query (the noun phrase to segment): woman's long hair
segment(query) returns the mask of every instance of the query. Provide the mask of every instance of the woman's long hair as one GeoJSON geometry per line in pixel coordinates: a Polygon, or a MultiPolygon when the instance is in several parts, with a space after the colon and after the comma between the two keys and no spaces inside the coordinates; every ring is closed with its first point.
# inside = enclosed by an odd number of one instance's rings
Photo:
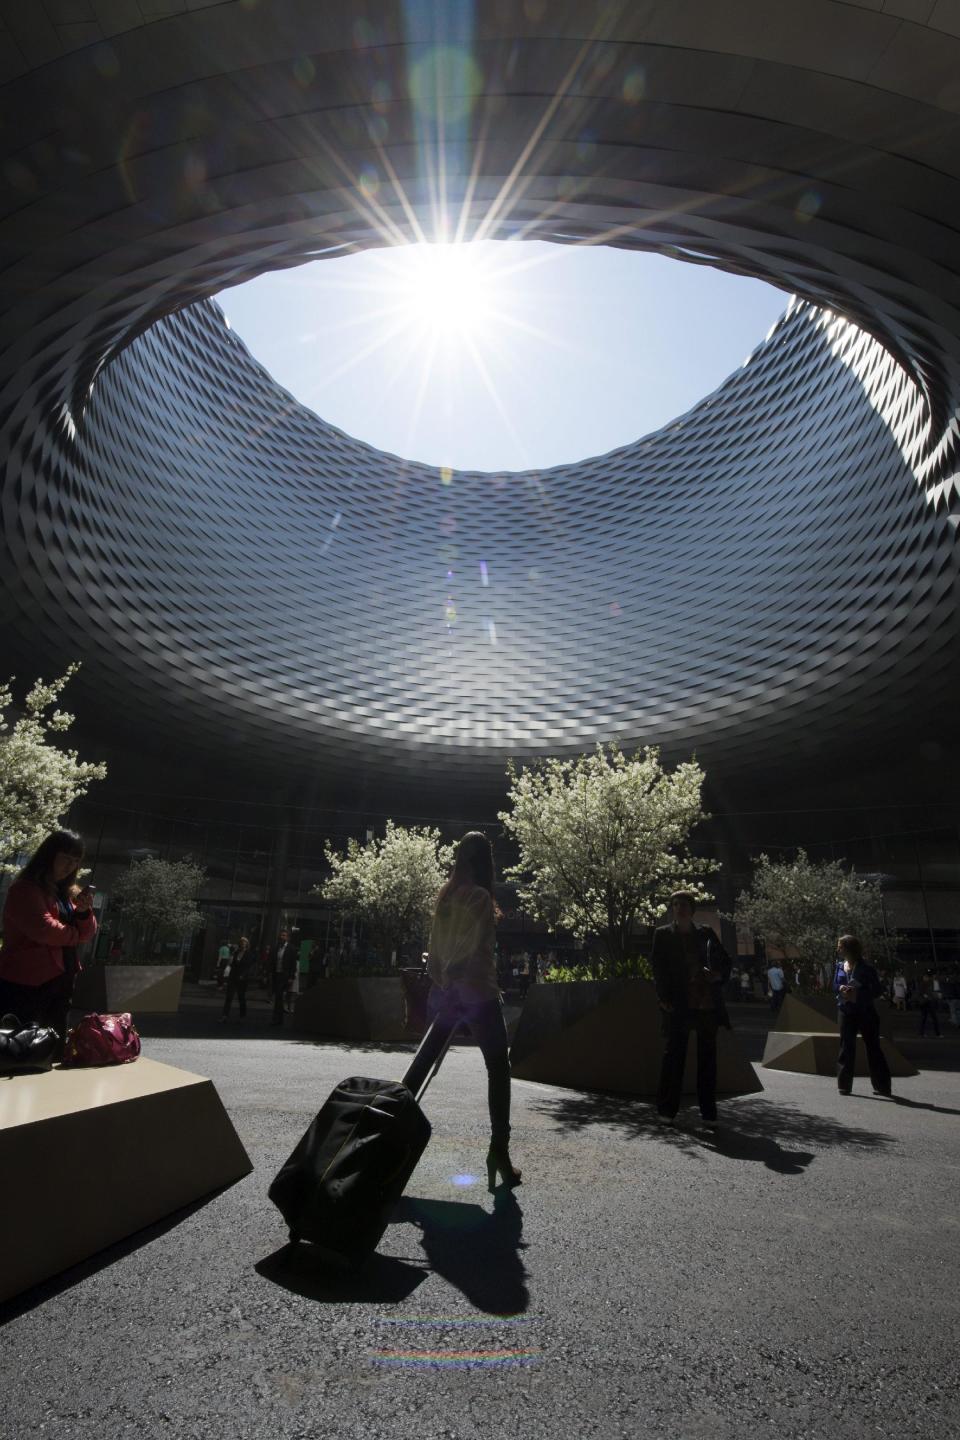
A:
{"type": "Polygon", "coordinates": [[[54,887],[62,900],[69,900],[70,887],[75,883],[76,875],[84,856],[84,845],[80,836],[72,831],[61,829],[48,835],[21,871],[18,878],[30,880],[44,887],[49,886],[54,887]],[[71,872],[59,882],[54,883],[52,873],[53,861],[58,853],[68,853],[76,858],[76,864],[71,872]]]}
{"type": "Polygon", "coordinates": [[[472,831],[464,835],[456,847],[453,871],[438,895],[437,909],[458,889],[467,886],[475,886],[487,890],[494,902],[495,912],[499,915],[494,894],[494,864],[491,842],[482,832],[472,831]]]}
{"type": "Polygon", "coordinates": [[[863,952],[861,942],[856,936],[848,934],[838,938],[838,947],[844,959],[848,959],[852,966],[863,959],[863,952]]]}

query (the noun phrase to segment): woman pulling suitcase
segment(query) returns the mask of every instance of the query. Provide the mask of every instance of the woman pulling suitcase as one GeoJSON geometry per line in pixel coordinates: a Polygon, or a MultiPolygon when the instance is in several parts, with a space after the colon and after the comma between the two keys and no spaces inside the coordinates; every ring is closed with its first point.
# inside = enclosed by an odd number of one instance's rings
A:
{"type": "Polygon", "coordinates": [[[487,1161],[489,1190],[495,1190],[498,1174],[510,1188],[521,1183],[521,1172],[513,1166],[509,1153],[511,1085],[507,1036],[498,984],[495,951],[495,924],[499,914],[494,897],[494,867],[491,843],[481,832],[468,832],[458,844],[452,874],[438,896],[428,950],[427,969],[433,984],[428,1000],[429,1018],[441,1020],[440,1030],[449,1033],[449,1027],[465,1024],[471,1031],[483,1055],[487,1071],[491,1137],[487,1161]]]}
{"type": "Polygon", "coordinates": [[[322,1256],[335,1263],[361,1264],[378,1246],[392,1213],[429,1140],[432,1127],[418,1104],[460,1024],[468,1025],[480,1045],[487,1066],[492,1135],[487,1161],[489,1188],[495,1189],[498,1175],[512,1188],[522,1179],[510,1161],[510,1073],[505,1028],[494,963],[493,859],[489,840],[473,831],[459,843],[453,873],[438,897],[427,964],[434,983],[427,1004],[435,1019],[401,1081],[352,1076],[338,1084],[270,1185],[269,1195],[288,1223],[291,1242],[310,1240],[322,1256]]]}

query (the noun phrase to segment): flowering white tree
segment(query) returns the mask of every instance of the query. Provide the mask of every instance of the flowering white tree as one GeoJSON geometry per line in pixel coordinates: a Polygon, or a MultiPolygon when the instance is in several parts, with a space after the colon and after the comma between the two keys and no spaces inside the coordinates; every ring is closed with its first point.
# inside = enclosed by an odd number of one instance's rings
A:
{"type": "Polygon", "coordinates": [[[60,827],[73,802],[86,793],[91,783],[106,777],[107,769],[104,763],[81,762],[75,751],[59,748],[51,737],[62,735],[73,724],[74,715],[55,707],[58,698],[78,666],[73,663],[60,678],[50,682],[38,680],[27,694],[19,718],[13,719],[7,714],[13,707],[12,680],[0,686],[0,873],[10,873],[17,868],[15,856],[35,850],[49,832],[60,827]]]}
{"type": "Polygon", "coordinates": [[[111,894],[112,903],[119,908],[124,917],[129,917],[139,932],[141,958],[147,961],[154,955],[163,937],[181,937],[198,929],[204,918],[195,901],[207,872],[189,859],[175,862],[148,857],[133,862],[114,884],[111,894]]]}
{"type": "Polygon", "coordinates": [[[792,861],[774,861],[764,854],[759,856],[751,887],[737,897],[734,919],[770,945],[782,951],[793,950],[797,954],[802,975],[809,983],[821,966],[831,967],[835,960],[837,939],[841,934],[854,934],[861,940],[866,954],[880,965],[895,963],[897,936],[886,931],[880,885],[874,878],[859,876],[846,869],[840,861],[812,862],[802,848],[792,861]]]}
{"type": "Polygon", "coordinates": [[[346,854],[341,856],[327,841],[324,853],[332,872],[330,878],[316,890],[345,913],[366,923],[387,955],[405,942],[427,937],[437,896],[453,860],[453,847],[442,844],[439,830],[426,827],[406,827],[387,821],[385,835],[363,844],[349,839],[346,854]]]}
{"type": "Polygon", "coordinates": [[[601,938],[606,951],[606,965],[596,965],[591,973],[610,976],[645,973],[646,966],[635,957],[634,928],[651,925],[676,889],[687,888],[706,900],[707,893],[698,879],[717,870],[716,862],[693,856],[686,846],[691,830],[706,818],[700,802],[704,773],[694,760],[680,764],[671,772],[662,768],[658,749],[651,747],[626,757],[616,745],[598,746],[595,752],[570,760],[546,759],[519,772],[512,761],[508,767],[511,808],[499,817],[519,846],[520,861],[504,874],[516,882],[519,899],[537,918],[554,928],[567,929],[581,940],[592,932],[601,938]]]}

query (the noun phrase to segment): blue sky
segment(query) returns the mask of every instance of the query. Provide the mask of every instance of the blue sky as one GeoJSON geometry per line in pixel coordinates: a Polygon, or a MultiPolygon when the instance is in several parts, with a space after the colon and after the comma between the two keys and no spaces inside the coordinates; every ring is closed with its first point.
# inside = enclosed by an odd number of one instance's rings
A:
{"type": "Polygon", "coordinates": [[[217,296],[234,329],[277,380],[324,419],[381,449],[430,464],[485,471],[541,468],[604,453],[654,430],[688,409],[738,367],[782,312],[789,297],[764,283],[656,256],[603,247],[489,241],[467,246],[410,246],[362,252],[260,277],[217,296]]]}

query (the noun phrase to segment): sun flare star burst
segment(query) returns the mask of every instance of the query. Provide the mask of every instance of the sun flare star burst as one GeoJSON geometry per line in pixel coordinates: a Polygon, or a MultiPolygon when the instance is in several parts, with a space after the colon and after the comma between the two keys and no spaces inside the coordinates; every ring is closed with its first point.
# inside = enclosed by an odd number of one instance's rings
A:
{"type": "Polygon", "coordinates": [[[448,343],[468,340],[481,341],[489,337],[497,305],[497,276],[488,258],[485,262],[477,247],[469,244],[437,243],[418,246],[410,258],[415,262],[405,266],[397,278],[398,301],[408,323],[427,337],[448,343]]]}

